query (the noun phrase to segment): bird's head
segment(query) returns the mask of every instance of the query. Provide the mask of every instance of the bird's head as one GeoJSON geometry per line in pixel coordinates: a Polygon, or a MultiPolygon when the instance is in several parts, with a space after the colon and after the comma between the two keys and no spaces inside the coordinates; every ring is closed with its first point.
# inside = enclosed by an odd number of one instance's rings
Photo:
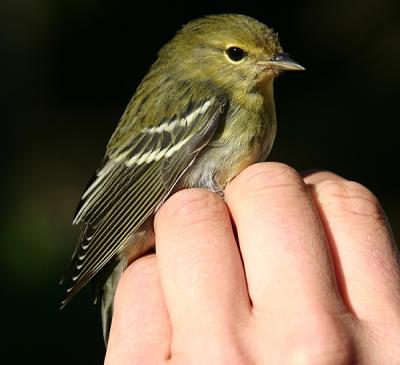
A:
{"type": "Polygon", "coordinates": [[[171,66],[165,72],[170,72],[180,78],[199,81],[208,80],[229,93],[236,93],[239,98],[244,98],[246,94],[261,92],[272,83],[273,79],[283,70],[303,70],[304,68],[294,61],[282,50],[276,33],[261,22],[247,16],[232,14],[221,14],[208,16],[194,20],[185,25],[167,45],[162,48],[159,54],[160,64],[171,66]]]}

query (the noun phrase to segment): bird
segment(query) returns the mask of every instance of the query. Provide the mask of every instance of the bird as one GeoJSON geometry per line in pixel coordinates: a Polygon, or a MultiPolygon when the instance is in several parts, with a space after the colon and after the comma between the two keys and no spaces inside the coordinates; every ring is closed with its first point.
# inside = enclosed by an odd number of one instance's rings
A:
{"type": "Polygon", "coordinates": [[[171,40],[160,49],[156,60],[137,88],[108,143],[104,158],[82,195],[72,223],[81,226],[81,233],[65,277],[69,284],[62,308],[91,280],[94,284],[95,302],[101,302],[103,333],[106,344],[111,324],[115,290],[121,274],[128,265],[154,248],[155,240],[153,226],[154,215],[168,197],[178,190],[194,187],[207,189],[221,195],[229,182],[250,164],[266,160],[274,142],[277,126],[273,90],[274,79],[283,71],[305,70],[283,51],[276,32],[261,22],[245,15],[235,14],[220,14],[205,16],[191,21],[182,27],[171,40]]]}

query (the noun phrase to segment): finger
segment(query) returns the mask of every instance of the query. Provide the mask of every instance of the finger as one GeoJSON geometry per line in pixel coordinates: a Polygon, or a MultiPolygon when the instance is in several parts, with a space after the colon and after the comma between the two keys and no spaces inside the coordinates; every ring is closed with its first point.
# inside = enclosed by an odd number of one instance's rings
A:
{"type": "Polygon", "coordinates": [[[284,316],[293,314],[301,320],[315,313],[317,306],[326,311],[334,311],[341,305],[336,288],[335,277],[325,235],[311,197],[301,177],[292,169],[279,163],[262,163],[247,168],[227,187],[225,197],[233,218],[236,223],[249,291],[255,309],[267,309],[267,313],[279,313],[284,316]]]}
{"type": "Polygon", "coordinates": [[[156,215],[155,223],[156,247],[162,284],[172,325],[173,341],[177,348],[192,350],[196,347],[195,343],[203,344],[200,348],[204,352],[204,342],[213,341],[224,332],[235,333],[237,324],[241,322],[245,314],[249,315],[250,307],[241,260],[232,229],[228,211],[223,201],[218,195],[202,189],[191,189],[178,192],[167,201],[156,215]]]}
{"type": "Polygon", "coordinates": [[[392,321],[394,317],[399,319],[400,297],[400,285],[399,264],[392,235],[384,213],[377,199],[368,189],[357,183],[349,181],[330,173],[324,173],[310,176],[305,181],[310,185],[331,245],[339,284],[342,296],[349,308],[361,319],[383,321],[385,316],[392,321]]]}
{"type": "Polygon", "coordinates": [[[342,180],[344,179],[340,176],[336,174],[329,171],[319,170],[309,170],[309,172],[304,174],[305,173],[300,173],[303,177],[304,182],[309,185],[314,185],[320,182],[327,180],[342,180]]]}
{"type": "Polygon", "coordinates": [[[145,364],[149,363],[160,364],[164,363],[169,356],[171,332],[168,315],[163,297],[155,255],[148,255],[131,264],[123,274],[119,282],[114,303],[114,312],[106,356],[105,364],[145,364]]]}

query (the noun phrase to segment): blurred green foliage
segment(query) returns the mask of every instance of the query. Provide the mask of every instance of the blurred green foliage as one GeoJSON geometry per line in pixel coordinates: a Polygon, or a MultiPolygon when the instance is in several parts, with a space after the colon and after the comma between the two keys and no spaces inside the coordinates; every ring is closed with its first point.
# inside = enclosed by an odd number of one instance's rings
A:
{"type": "Polygon", "coordinates": [[[184,22],[204,14],[227,12],[243,13],[259,19],[277,30],[286,51],[307,68],[305,73],[283,75],[275,82],[279,131],[271,159],[290,164],[299,170],[316,167],[329,169],[366,185],[378,195],[391,221],[396,237],[400,236],[400,202],[398,162],[400,59],[400,8],[397,0],[313,1],[280,2],[224,1],[188,5],[168,3],[158,8],[152,3],[139,5],[131,0],[102,1],[90,0],[0,0],[0,47],[2,122],[2,194],[0,263],[3,315],[2,340],[6,355],[15,363],[38,361],[44,364],[100,364],[104,353],[97,310],[91,304],[88,288],[61,312],[57,311],[62,292],[57,284],[67,264],[78,234],[70,225],[75,208],[84,187],[102,157],[106,143],[133,92],[155,57],[157,51],[184,22]]]}

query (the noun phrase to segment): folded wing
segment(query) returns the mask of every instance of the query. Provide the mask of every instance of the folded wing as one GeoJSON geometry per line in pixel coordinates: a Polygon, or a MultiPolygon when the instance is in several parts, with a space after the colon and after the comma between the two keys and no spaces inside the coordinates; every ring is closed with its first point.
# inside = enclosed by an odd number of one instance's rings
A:
{"type": "Polygon", "coordinates": [[[83,227],[77,248],[73,256],[69,272],[71,276],[71,285],[63,302],[62,307],[117,254],[125,242],[165,200],[179,179],[193,162],[199,152],[210,140],[218,127],[223,121],[225,103],[223,99],[212,98],[195,102],[190,101],[181,113],[148,128],[143,128],[127,143],[120,148],[114,149],[103,162],[89,184],[80,202],[73,223],[82,225],[83,227]]]}

